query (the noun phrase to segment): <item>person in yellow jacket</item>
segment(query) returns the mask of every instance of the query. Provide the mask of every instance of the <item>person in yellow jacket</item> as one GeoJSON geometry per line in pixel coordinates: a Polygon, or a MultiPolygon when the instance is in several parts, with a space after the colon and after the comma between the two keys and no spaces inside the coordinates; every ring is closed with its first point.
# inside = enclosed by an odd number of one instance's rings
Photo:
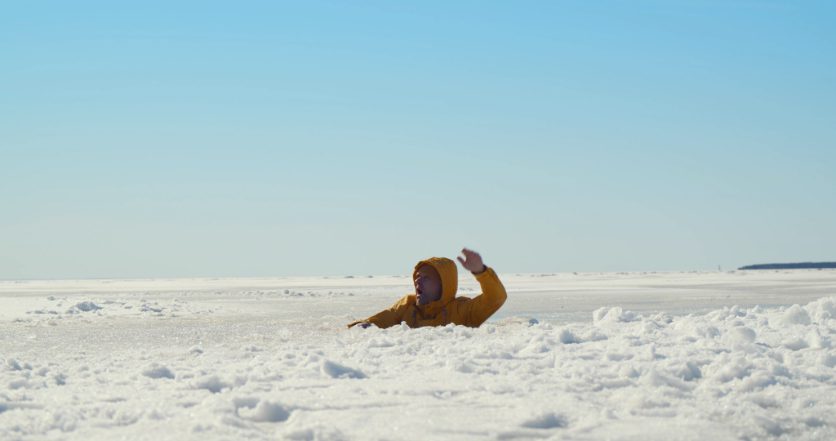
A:
{"type": "Polygon", "coordinates": [[[348,328],[358,325],[365,328],[374,325],[380,328],[386,328],[405,322],[409,327],[440,326],[451,324],[478,327],[483,323],[503,305],[507,297],[506,291],[494,270],[486,266],[477,252],[465,248],[461,251],[465,258],[458,257],[459,262],[475,276],[481,287],[482,293],[474,298],[456,297],[458,281],[456,264],[452,260],[441,257],[434,257],[418,262],[412,275],[416,293],[402,297],[393,306],[365,319],[349,323],[348,328]]]}

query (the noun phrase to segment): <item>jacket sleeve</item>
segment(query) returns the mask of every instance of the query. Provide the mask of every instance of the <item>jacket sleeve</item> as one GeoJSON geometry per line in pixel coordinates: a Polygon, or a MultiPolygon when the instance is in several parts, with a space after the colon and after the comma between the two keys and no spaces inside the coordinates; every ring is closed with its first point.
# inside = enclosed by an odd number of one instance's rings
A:
{"type": "Polygon", "coordinates": [[[397,301],[393,306],[378,313],[366,319],[353,322],[347,325],[350,328],[361,323],[369,323],[381,328],[387,328],[401,323],[403,319],[404,313],[409,303],[409,296],[405,296],[397,301]]]}
{"type": "Polygon", "coordinates": [[[492,268],[487,268],[484,272],[474,275],[482,288],[482,294],[460,305],[459,307],[466,326],[477,327],[483,323],[503,305],[507,298],[507,294],[505,288],[492,268]]]}

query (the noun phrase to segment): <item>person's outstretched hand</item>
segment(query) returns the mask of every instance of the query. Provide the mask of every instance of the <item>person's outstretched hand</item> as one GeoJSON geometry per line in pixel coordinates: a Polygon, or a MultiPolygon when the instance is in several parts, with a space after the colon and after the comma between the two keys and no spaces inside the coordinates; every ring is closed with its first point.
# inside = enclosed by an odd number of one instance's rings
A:
{"type": "Polygon", "coordinates": [[[461,252],[464,256],[464,259],[460,256],[457,257],[458,261],[461,263],[463,267],[469,271],[474,274],[479,274],[485,271],[487,268],[484,264],[480,255],[476,252],[467,248],[463,248],[461,252]]]}

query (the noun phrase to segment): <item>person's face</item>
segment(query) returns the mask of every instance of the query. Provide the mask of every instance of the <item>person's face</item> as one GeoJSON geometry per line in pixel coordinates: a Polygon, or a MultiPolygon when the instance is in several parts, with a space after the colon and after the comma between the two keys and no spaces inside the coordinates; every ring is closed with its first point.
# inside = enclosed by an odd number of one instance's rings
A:
{"type": "Polygon", "coordinates": [[[418,305],[424,305],[440,299],[442,294],[440,277],[438,273],[432,266],[426,265],[421,265],[416,272],[414,280],[418,305]]]}

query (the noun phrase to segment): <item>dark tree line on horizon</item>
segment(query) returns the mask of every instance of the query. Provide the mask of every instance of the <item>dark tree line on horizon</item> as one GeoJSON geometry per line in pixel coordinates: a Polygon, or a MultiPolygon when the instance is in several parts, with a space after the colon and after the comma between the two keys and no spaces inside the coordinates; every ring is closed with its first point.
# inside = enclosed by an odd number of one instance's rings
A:
{"type": "Polygon", "coordinates": [[[739,270],[762,270],[785,269],[836,269],[836,262],[801,262],[799,263],[779,263],[759,264],[740,267],[739,270]]]}

